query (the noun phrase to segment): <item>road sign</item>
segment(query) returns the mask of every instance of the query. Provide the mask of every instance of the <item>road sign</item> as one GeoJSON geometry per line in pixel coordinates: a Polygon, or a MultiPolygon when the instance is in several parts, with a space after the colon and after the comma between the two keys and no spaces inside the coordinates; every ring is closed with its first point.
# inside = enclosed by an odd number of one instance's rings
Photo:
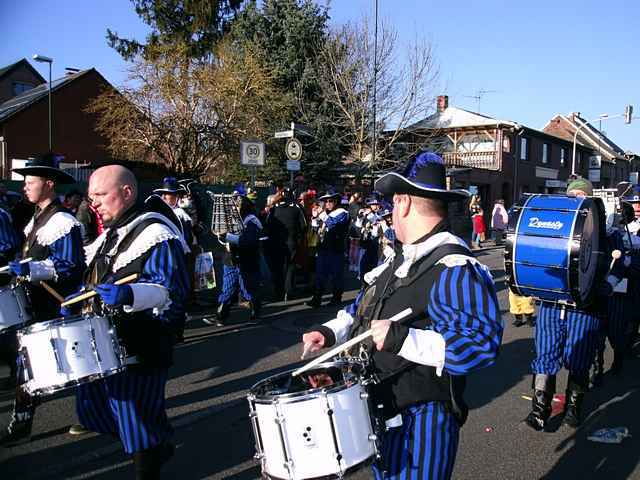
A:
{"type": "Polygon", "coordinates": [[[292,130],[285,130],[287,131],[283,131],[275,132],[274,138],[292,138],[294,135],[294,131],[292,130]]]}
{"type": "Polygon", "coordinates": [[[290,171],[299,171],[301,168],[301,162],[297,160],[287,160],[287,170],[290,171]]]}
{"type": "Polygon", "coordinates": [[[258,141],[249,141],[245,140],[240,142],[241,149],[240,154],[241,164],[249,166],[264,166],[265,160],[265,144],[258,141]]]}
{"type": "Polygon", "coordinates": [[[287,141],[285,151],[287,156],[289,160],[300,160],[302,156],[302,145],[300,141],[295,138],[292,138],[287,141]]]}

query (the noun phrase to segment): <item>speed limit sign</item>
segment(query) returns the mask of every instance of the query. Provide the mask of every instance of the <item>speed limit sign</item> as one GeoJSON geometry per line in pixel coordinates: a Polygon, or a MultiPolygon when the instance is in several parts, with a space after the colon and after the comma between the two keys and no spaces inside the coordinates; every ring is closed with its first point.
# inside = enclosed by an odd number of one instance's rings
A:
{"type": "Polygon", "coordinates": [[[263,142],[253,141],[241,141],[240,144],[241,148],[240,157],[242,165],[253,166],[264,166],[265,156],[265,145],[263,142]]]}

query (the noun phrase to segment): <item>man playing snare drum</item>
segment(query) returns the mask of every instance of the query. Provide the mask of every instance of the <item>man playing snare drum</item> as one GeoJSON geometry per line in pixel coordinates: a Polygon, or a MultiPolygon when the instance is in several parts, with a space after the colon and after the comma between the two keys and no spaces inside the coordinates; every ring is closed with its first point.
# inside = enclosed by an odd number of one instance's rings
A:
{"type": "Polygon", "coordinates": [[[303,336],[305,350],[314,351],[340,343],[370,328],[373,332],[373,344],[366,346],[372,362],[372,369],[380,381],[373,389],[374,405],[383,404],[385,420],[395,419],[395,426],[387,430],[383,438],[382,457],[384,467],[374,466],[375,478],[394,478],[447,479],[451,477],[456,455],[460,428],[466,420],[468,409],[463,398],[466,375],[472,371],[493,364],[498,353],[503,330],[495,287],[488,269],[476,260],[463,241],[448,231],[447,203],[467,199],[468,193],[462,190],[445,190],[445,165],[437,154],[422,152],[412,159],[402,174],[390,173],[376,181],[375,188],[386,196],[393,196],[393,225],[402,249],[367,275],[367,286],[349,308],[339,311],[337,317],[303,336]],[[409,306],[413,312],[408,320],[395,323],[386,320],[409,306]]]}
{"type": "MultiPolygon", "coordinates": [[[[28,201],[36,205],[35,214],[24,230],[26,238],[22,253],[24,258],[31,257],[29,262],[9,262],[12,274],[25,279],[30,298],[34,322],[41,322],[58,317],[60,305],[58,301],[40,285],[43,280],[60,294],[64,296],[74,292],[79,288],[85,265],[82,244],[80,224],[71,213],[62,206],[56,195],[56,185],[63,183],[74,183],[76,179],[58,168],[58,160],[54,154],[50,153],[29,161],[25,167],[12,170],[25,177],[24,193],[28,201]]],[[[3,446],[11,446],[30,440],[36,401],[18,385],[12,420],[0,440],[3,446]]]]}

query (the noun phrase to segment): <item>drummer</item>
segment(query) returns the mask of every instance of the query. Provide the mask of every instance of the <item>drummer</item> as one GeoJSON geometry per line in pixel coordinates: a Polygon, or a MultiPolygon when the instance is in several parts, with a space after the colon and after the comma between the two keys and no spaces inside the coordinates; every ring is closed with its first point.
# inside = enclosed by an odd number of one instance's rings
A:
{"type": "MultiPolygon", "coordinates": [[[[26,238],[22,253],[24,258],[33,258],[28,262],[8,262],[13,275],[28,280],[27,286],[31,302],[34,322],[40,322],[59,317],[60,304],[40,283],[45,282],[62,296],[68,295],[78,290],[85,265],[80,224],[71,213],[62,206],[56,195],[56,185],[75,183],[75,178],[58,168],[58,158],[51,152],[29,161],[25,167],[12,170],[24,176],[24,192],[28,201],[36,205],[35,214],[24,230],[26,238]]],[[[0,444],[10,446],[29,441],[31,434],[36,399],[31,398],[19,385],[16,391],[14,410],[10,423],[0,439],[0,444]]]]}
{"type": "MultiPolygon", "coordinates": [[[[162,212],[172,210],[159,200],[158,212],[136,207],[137,182],[132,172],[122,166],[112,165],[97,169],[89,179],[89,196],[108,229],[87,248],[87,287],[95,288],[103,304],[114,313],[117,333],[128,355],[128,366],[124,371],[77,387],[77,406],[78,416],[83,425],[96,432],[118,435],[126,453],[132,455],[137,479],[157,479],[161,466],[173,455],[172,430],[165,411],[165,389],[174,343],[182,334],[185,315],[184,303],[190,287],[185,262],[185,253],[188,249],[178,227],[162,212]],[[138,282],[116,286],[116,281],[135,273],[139,274],[138,282]]],[[[89,307],[96,313],[102,312],[102,305],[94,301],[89,307]]]]}
{"type": "MultiPolygon", "coordinates": [[[[525,419],[525,423],[536,431],[544,430],[551,413],[551,404],[556,388],[556,375],[563,366],[569,371],[563,423],[575,429],[581,424],[583,400],[589,385],[589,370],[595,357],[599,338],[600,316],[606,307],[607,297],[613,293],[614,277],[622,278],[623,259],[617,260],[608,275],[609,281],[603,280],[595,286],[597,299],[591,307],[584,309],[543,301],[539,310],[535,334],[536,356],[532,363],[534,392],[531,411],[525,419]]],[[[583,178],[576,178],[568,184],[567,195],[579,197],[592,196],[593,187],[590,181],[583,178]]]]}
{"type": "Polygon", "coordinates": [[[444,479],[451,477],[458,445],[460,427],[464,424],[468,411],[463,396],[466,374],[494,363],[501,343],[503,328],[495,287],[488,268],[476,260],[464,241],[450,233],[447,218],[448,203],[468,198],[465,190],[446,190],[445,167],[440,155],[423,151],[411,160],[403,173],[390,173],[377,180],[374,189],[393,199],[393,227],[402,247],[383,264],[371,271],[367,277],[370,283],[351,306],[338,312],[337,318],[302,336],[306,351],[314,351],[340,343],[370,328],[373,332],[373,344],[364,347],[371,356],[373,373],[381,380],[373,390],[374,404],[382,404],[389,428],[383,438],[382,456],[385,472],[374,466],[375,478],[403,478],[444,479]],[[392,323],[387,319],[408,307],[414,311],[407,322],[392,323]]]}

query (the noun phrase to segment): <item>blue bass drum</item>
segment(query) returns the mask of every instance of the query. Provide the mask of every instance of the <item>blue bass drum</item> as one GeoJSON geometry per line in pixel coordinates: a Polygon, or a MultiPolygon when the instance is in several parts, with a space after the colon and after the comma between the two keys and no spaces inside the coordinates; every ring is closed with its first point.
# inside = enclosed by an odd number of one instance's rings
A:
{"type": "Polygon", "coordinates": [[[584,307],[592,303],[593,286],[607,264],[603,253],[606,243],[605,210],[601,199],[592,197],[581,198],[558,195],[529,195],[513,207],[510,213],[505,253],[505,270],[510,288],[518,295],[535,297],[542,300],[584,307]]]}

